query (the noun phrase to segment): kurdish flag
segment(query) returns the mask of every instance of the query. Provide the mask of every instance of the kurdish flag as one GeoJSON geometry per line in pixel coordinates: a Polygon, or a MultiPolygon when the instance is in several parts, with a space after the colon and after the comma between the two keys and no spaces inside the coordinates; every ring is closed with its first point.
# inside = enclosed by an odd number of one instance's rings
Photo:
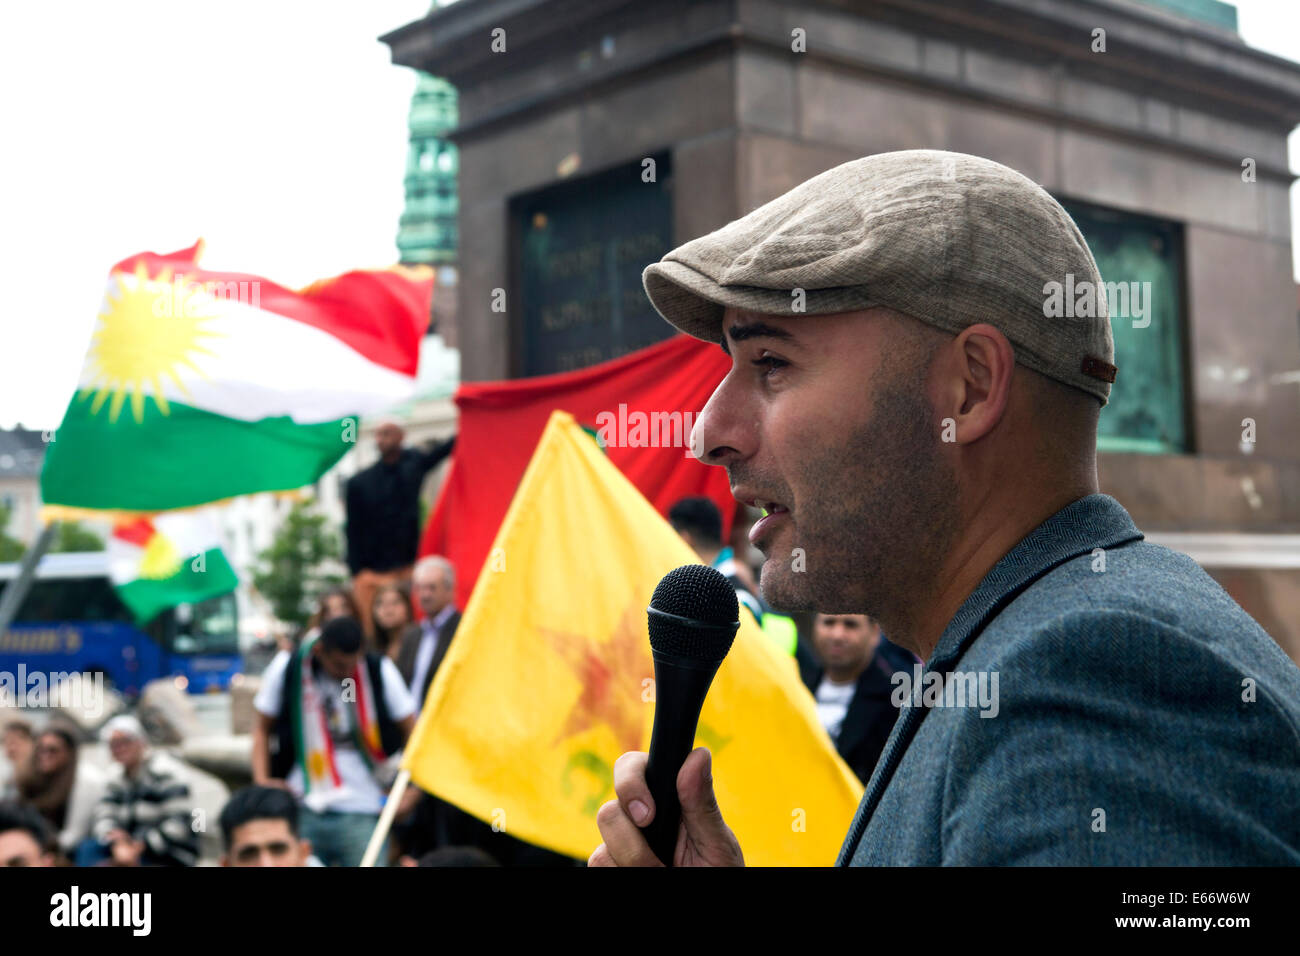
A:
{"type": "Polygon", "coordinates": [[[117,522],[108,543],[109,573],[119,597],[143,625],[160,611],[187,602],[195,602],[235,590],[238,580],[220,547],[219,533],[212,518],[205,513],[183,512],[117,522]]]}
{"type": "MultiPolygon", "coordinates": [[[[419,786],[528,841],[583,859],[601,842],[594,816],[602,803],[614,798],[612,768],[621,752],[647,749],[654,719],[653,665],[648,642],[646,608],[662,575],[697,558],[568,412],[552,414],[514,497],[405,751],[403,766],[419,786]]],[[[713,684],[701,716],[696,743],[711,748],[716,797],[749,862],[760,865],[832,865],[863,790],[828,738],[791,659],[766,640],[751,617],[742,614],[740,631],[713,684]]]]}
{"type": "Polygon", "coordinates": [[[431,270],[353,271],[296,292],[255,276],[198,269],[202,240],[192,248],[166,255],[142,253],[115,265],[75,394],[48,448],[41,479],[42,499],[56,513],[87,509],[148,513],[188,507],[253,492],[290,490],[313,482],[343,455],[356,439],[355,415],[378,411],[409,397],[414,389],[420,342],[429,322],[433,280],[431,270]]]}

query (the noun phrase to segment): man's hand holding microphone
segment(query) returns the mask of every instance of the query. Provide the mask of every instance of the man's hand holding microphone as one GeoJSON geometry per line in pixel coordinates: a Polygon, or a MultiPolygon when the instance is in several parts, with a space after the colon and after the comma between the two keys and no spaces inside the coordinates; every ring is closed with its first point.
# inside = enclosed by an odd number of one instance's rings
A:
{"type": "MultiPolygon", "coordinates": [[[[690,752],[677,777],[676,785],[680,806],[680,824],[671,865],[700,867],[744,866],[741,846],[721,815],[713,790],[710,752],[703,747],[690,752]]],[[[614,785],[618,799],[607,802],[598,810],[597,823],[604,842],[590,855],[588,866],[664,866],[648,843],[641,827],[652,822],[656,809],[645,775],[648,753],[630,752],[622,755],[614,765],[614,785]]]]}
{"type": "Polygon", "coordinates": [[[737,630],[739,610],[733,587],[717,570],[703,565],[686,565],[667,574],[656,588],[648,612],[649,634],[655,666],[656,710],[649,752],[625,752],[614,765],[614,785],[617,799],[603,805],[596,816],[603,843],[590,855],[588,866],[744,866],[743,855],[737,839],[723,819],[713,789],[711,754],[705,747],[691,750],[702,705],[714,675],[729,650],[737,630]]]}

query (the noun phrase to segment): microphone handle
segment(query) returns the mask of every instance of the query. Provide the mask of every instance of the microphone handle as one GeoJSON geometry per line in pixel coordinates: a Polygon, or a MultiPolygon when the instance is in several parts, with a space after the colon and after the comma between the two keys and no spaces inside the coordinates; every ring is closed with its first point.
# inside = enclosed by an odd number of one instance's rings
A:
{"type": "Polygon", "coordinates": [[[721,662],[703,664],[696,660],[654,652],[656,706],[651,740],[646,769],[646,780],[654,801],[655,817],[642,831],[653,852],[665,866],[672,866],[679,829],[681,809],[676,782],[681,767],[693,748],[699,716],[710,685],[721,662]]]}

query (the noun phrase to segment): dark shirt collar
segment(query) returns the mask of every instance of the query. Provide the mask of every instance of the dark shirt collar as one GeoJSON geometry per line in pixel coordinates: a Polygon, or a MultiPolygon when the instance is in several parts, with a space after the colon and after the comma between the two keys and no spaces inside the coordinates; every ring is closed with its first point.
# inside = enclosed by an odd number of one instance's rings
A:
{"type": "Polygon", "coordinates": [[[958,610],[945,629],[925,669],[944,669],[959,657],[965,646],[984,625],[1016,597],[1024,588],[1059,564],[1097,548],[1115,547],[1144,538],[1127,512],[1113,497],[1094,493],[1077,500],[1054,514],[1023,539],[998,561],[958,610]]]}

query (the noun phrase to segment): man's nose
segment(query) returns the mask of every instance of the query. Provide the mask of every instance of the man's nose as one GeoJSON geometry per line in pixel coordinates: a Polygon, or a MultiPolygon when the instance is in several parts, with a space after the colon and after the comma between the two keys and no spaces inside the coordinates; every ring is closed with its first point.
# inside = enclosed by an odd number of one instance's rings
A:
{"type": "Polygon", "coordinates": [[[757,423],[751,407],[744,402],[732,372],[720,383],[697,418],[691,437],[691,449],[696,458],[709,465],[725,466],[748,457],[754,453],[756,443],[757,423]]]}

